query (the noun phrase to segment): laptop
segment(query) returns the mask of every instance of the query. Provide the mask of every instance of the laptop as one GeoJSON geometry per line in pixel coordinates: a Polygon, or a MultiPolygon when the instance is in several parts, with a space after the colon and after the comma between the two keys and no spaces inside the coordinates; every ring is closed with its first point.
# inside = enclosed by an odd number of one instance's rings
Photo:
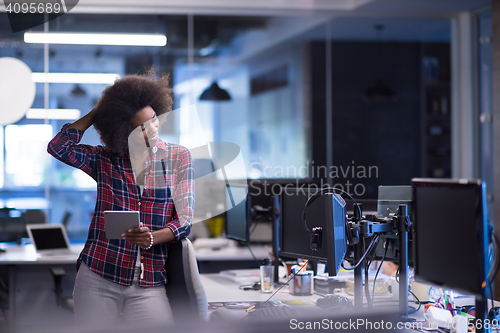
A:
{"type": "Polygon", "coordinates": [[[27,224],[26,226],[29,237],[36,250],[36,252],[42,255],[69,255],[78,253],[70,248],[69,240],[65,228],[63,224],[27,224]]]}

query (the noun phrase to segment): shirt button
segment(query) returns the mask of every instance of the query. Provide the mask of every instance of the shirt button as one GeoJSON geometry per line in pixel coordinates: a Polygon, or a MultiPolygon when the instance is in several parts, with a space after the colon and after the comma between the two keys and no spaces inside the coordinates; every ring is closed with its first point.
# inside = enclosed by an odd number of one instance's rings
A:
{"type": "Polygon", "coordinates": [[[141,202],[138,202],[139,207],[141,204],[141,202]]]}
{"type": "Polygon", "coordinates": [[[141,259],[144,259],[144,256],[141,256],[141,259]]]}
{"type": "Polygon", "coordinates": [[[144,189],[147,189],[149,187],[145,186],[144,189]]]}
{"type": "Polygon", "coordinates": [[[150,172],[146,172],[145,175],[147,176],[149,173],[150,172]]]}

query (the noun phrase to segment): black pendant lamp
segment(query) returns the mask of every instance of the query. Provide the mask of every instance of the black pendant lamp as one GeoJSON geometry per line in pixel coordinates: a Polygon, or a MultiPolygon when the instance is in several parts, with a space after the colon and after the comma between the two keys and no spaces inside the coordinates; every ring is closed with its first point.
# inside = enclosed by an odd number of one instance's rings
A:
{"type": "Polygon", "coordinates": [[[377,79],[373,85],[367,89],[365,91],[365,96],[370,99],[372,100],[379,101],[392,101],[396,100],[396,96],[394,93],[382,79],[377,79]]]}
{"type": "Polygon", "coordinates": [[[209,101],[227,101],[232,99],[226,90],[222,89],[218,86],[217,82],[213,82],[210,87],[205,90],[200,96],[199,98],[200,100],[209,101]]]}

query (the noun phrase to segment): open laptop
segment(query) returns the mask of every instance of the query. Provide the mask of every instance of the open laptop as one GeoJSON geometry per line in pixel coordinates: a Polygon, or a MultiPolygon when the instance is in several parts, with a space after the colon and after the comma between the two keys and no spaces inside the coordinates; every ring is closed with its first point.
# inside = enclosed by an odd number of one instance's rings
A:
{"type": "Polygon", "coordinates": [[[78,252],[71,250],[66,230],[63,224],[27,224],[26,226],[29,237],[36,250],[36,252],[42,255],[70,255],[78,252]]]}

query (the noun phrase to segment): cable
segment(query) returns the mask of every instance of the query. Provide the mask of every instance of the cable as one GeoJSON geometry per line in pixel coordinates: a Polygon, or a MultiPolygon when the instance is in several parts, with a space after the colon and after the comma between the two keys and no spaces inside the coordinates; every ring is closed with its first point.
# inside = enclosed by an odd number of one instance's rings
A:
{"type": "MultiPolygon", "coordinates": [[[[367,300],[367,302],[370,308],[374,307],[373,306],[373,300],[371,296],[370,297],[369,284],[369,269],[372,263],[376,253],[375,250],[378,244],[379,239],[377,239],[376,243],[373,248],[371,252],[371,257],[370,259],[366,258],[365,269],[365,296],[367,300]]],[[[373,297],[375,293],[375,285],[376,281],[374,279],[373,286],[373,297]]]]}
{"type": "MultiPolygon", "coordinates": [[[[494,304],[494,299],[493,290],[492,286],[491,281],[488,281],[490,295],[491,307],[492,309],[495,305],[494,304]]],[[[487,300],[486,302],[486,309],[487,307],[487,300]]]]}
{"type": "Polygon", "coordinates": [[[492,302],[492,307],[494,307],[494,299],[493,290],[491,282],[494,281],[499,270],[500,266],[500,253],[499,255],[500,247],[499,248],[500,243],[499,240],[496,234],[492,233],[493,254],[493,258],[494,262],[488,273],[488,277],[493,270],[493,276],[490,278],[488,280],[490,294],[491,304],[492,302]],[[494,260],[496,257],[496,261],[494,260]],[[494,268],[494,270],[491,269],[494,268]]]}
{"type": "Polygon", "coordinates": [[[372,302],[373,304],[375,294],[375,290],[376,280],[383,264],[385,260],[386,255],[388,250],[388,244],[389,240],[387,238],[384,245],[385,249],[384,254],[381,261],[374,278],[373,287],[373,295],[372,302]]]}
{"type": "MultiPolygon", "coordinates": [[[[489,280],[494,281],[498,272],[500,268],[500,253],[498,256],[497,254],[497,259],[496,268],[494,273],[491,279],[489,280]]],[[[493,239],[494,237],[495,242],[497,245],[497,251],[499,248],[500,243],[498,238],[496,235],[497,234],[493,234],[493,239]]]]}
{"type": "Polygon", "coordinates": [[[408,289],[408,290],[411,294],[416,300],[418,304],[418,308],[414,311],[410,313],[410,312],[407,314],[412,314],[418,312],[420,310],[422,302],[421,304],[421,302],[418,298],[412,291],[408,289]]]}
{"type": "Polygon", "coordinates": [[[261,265],[261,261],[260,263],[259,261],[255,256],[251,248],[250,243],[251,242],[246,242],[248,248],[252,256],[256,263],[260,266],[261,265]]]}
{"type": "MultiPolygon", "coordinates": [[[[299,265],[301,266],[299,270],[291,275],[291,277],[272,294],[267,300],[262,303],[266,303],[269,302],[270,299],[286,285],[288,285],[288,284],[295,276],[297,274],[305,267],[306,267],[309,261],[307,259],[303,265],[299,265]]],[[[252,306],[246,309],[247,312],[255,307],[255,305],[252,306]]],[[[311,282],[312,284],[312,281],[311,282]]]]}
{"type": "Polygon", "coordinates": [[[491,237],[491,241],[488,247],[488,256],[489,270],[487,275],[489,280],[493,280],[490,278],[498,266],[498,244],[495,238],[493,233],[492,232],[490,239],[491,237]]]}
{"type": "Polygon", "coordinates": [[[342,262],[341,266],[346,270],[353,270],[359,266],[362,263],[366,256],[370,251],[374,244],[378,239],[381,236],[377,234],[370,244],[368,249],[367,249],[362,257],[358,262],[357,264],[349,268],[345,268],[344,264],[342,262]]]}
{"type": "Polygon", "coordinates": [[[260,221],[253,221],[253,225],[251,230],[250,231],[250,235],[253,234],[253,233],[255,230],[260,221]]]}
{"type": "Polygon", "coordinates": [[[369,287],[369,271],[367,267],[366,266],[368,265],[365,265],[365,296],[369,308],[373,308],[372,300],[370,296],[369,287]]]}
{"type": "Polygon", "coordinates": [[[349,193],[345,191],[338,188],[332,187],[327,187],[329,188],[324,188],[320,190],[310,197],[309,198],[306,203],[302,213],[302,219],[304,223],[304,226],[309,235],[310,231],[307,225],[306,219],[305,218],[305,214],[307,207],[313,203],[316,199],[325,193],[330,194],[336,193],[331,191],[337,191],[341,193],[341,194],[345,194],[355,203],[361,218],[361,210],[359,207],[359,205],[349,193]]]}
{"type": "MultiPolygon", "coordinates": [[[[364,288],[367,290],[365,292],[368,304],[369,304],[371,308],[374,302],[374,301],[376,282],[377,277],[380,270],[382,266],[383,261],[384,262],[387,251],[387,244],[388,240],[386,240],[386,247],[385,245],[386,250],[385,251],[381,262],[378,268],[373,282],[372,294],[370,297],[369,286],[364,288]]],[[[369,284],[369,270],[370,267],[373,262],[376,255],[376,249],[380,240],[380,238],[378,238],[372,250],[372,255],[370,260],[367,260],[365,267],[365,280],[368,281],[367,284],[369,284]]]]}

